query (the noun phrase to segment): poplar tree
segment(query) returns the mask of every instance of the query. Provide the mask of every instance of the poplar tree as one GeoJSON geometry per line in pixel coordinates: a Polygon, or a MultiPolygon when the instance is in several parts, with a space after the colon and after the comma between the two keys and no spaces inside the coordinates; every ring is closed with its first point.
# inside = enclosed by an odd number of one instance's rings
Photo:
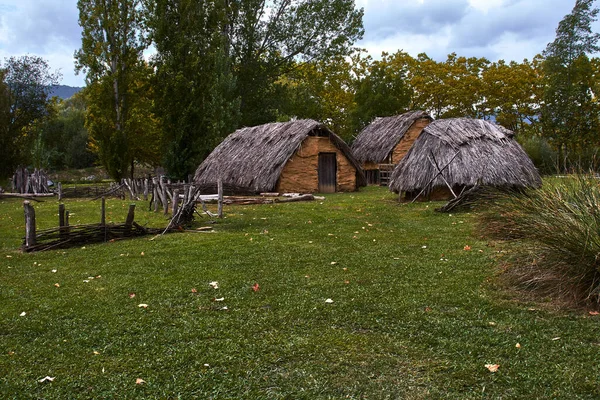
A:
{"type": "Polygon", "coordinates": [[[560,165],[561,170],[567,167],[567,159],[572,156],[570,152],[580,152],[592,143],[597,145],[598,117],[599,110],[593,91],[593,69],[588,54],[600,51],[598,44],[600,34],[592,32],[591,25],[597,18],[599,10],[593,7],[594,0],[577,0],[571,13],[565,16],[558,26],[555,40],[548,44],[543,54],[545,58],[543,69],[545,77],[544,105],[542,109],[542,121],[545,135],[551,139],[559,151],[560,165]]]}
{"type": "Polygon", "coordinates": [[[186,179],[219,142],[236,128],[239,120],[239,103],[235,91],[235,81],[228,52],[228,44],[226,10],[227,2],[221,0],[209,1],[187,0],[153,0],[145,2],[148,13],[146,22],[157,52],[152,61],[156,70],[155,85],[158,89],[155,109],[163,124],[162,161],[171,178],[186,179]]]}
{"type": "Polygon", "coordinates": [[[143,52],[148,45],[142,20],[141,0],[78,0],[79,23],[82,28],[82,40],[81,47],[75,54],[77,71],[83,71],[86,75],[86,93],[89,104],[86,124],[92,139],[92,147],[97,151],[100,161],[113,179],[118,180],[130,173],[133,177],[135,161],[146,162],[154,162],[157,154],[152,149],[156,131],[156,120],[148,110],[152,100],[148,82],[151,71],[143,59],[143,52]]]}

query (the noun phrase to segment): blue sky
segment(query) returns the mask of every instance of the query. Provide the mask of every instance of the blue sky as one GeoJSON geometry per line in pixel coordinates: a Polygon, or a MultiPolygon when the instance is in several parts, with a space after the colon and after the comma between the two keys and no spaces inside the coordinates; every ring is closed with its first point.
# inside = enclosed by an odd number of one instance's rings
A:
{"type": "MultiPolygon", "coordinates": [[[[521,61],[525,58],[530,59],[543,50],[548,42],[553,41],[557,24],[574,6],[576,0],[355,0],[357,7],[364,7],[365,38],[357,45],[367,49],[373,57],[378,57],[382,51],[393,52],[403,50],[414,56],[422,52],[438,60],[444,60],[448,54],[453,52],[465,56],[485,57],[493,61],[500,59],[521,61]]],[[[0,0],[0,60],[13,56],[28,54],[38,55],[48,60],[53,70],[59,69],[63,76],[62,84],[73,86],[84,86],[84,77],[74,73],[73,53],[80,47],[80,32],[76,0],[0,0]]],[[[597,24],[595,30],[600,28],[597,24]]]]}

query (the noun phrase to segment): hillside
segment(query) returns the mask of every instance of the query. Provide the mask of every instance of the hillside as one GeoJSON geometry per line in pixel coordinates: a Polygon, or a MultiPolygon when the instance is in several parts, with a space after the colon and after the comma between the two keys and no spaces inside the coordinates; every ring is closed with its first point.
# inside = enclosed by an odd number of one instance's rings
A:
{"type": "Polygon", "coordinates": [[[58,85],[54,87],[50,93],[50,97],[54,97],[54,96],[58,97],[62,99],[66,99],[69,98],[84,88],[80,87],[74,87],[63,85],[58,85]]]}

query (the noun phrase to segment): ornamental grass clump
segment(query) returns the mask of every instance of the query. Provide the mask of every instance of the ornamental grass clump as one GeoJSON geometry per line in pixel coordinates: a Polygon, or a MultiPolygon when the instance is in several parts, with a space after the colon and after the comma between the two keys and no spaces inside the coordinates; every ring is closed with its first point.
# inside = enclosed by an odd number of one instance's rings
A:
{"type": "Polygon", "coordinates": [[[580,304],[592,301],[600,304],[600,182],[595,176],[582,174],[546,182],[543,188],[519,193],[499,193],[493,201],[487,200],[492,205],[485,214],[481,226],[483,231],[489,235],[498,239],[519,241],[515,256],[507,270],[510,281],[518,286],[534,290],[543,295],[580,304]]]}

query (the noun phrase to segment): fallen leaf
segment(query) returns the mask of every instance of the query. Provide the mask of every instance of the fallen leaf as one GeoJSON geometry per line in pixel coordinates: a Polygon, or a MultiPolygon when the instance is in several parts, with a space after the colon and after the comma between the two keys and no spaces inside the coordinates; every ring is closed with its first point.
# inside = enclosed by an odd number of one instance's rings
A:
{"type": "Polygon", "coordinates": [[[341,269],[343,269],[343,271],[347,271],[348,269],[349,268],[345,267],[341,269]]]}
{"type": "Polygon", "coordinates": [[[137,385],[145,384],[146,382],[146,381],[140,378],[137,378],[135,384],[136,382],[136,386],[137,385]]]}
{"type": "Polygon", "coordinates": [[[85,279],[87,280],[83,280],[84,283],[89,283],[89,280],[85,279]]]}
{"type": "Polygon", "coordinates": [[[600,315],[600,312],[596,311],[591,311],[590,310],[589,315],[594,316],[600,315]]]}
{"type": "Polygon", "coordinates": [[[424,245],[420,248],[425,249],[428,247],[425,245],[424,245]]]}
{"type": "Polygon", "coordinates": [[[214,301],[217,302],[221,302],[225,300],[224,297],[220,297],[222,298],[214,298],[214,301]]]}
{"type": "Polygon", "coordinates": [[[57,269],[55,269],[51,270],[52,273],[56,273],[57,271],[57,269]]]}
{"type": "Polygon", "coordinates": [[[497,364],[486,364],[485,367],[486,368],[491,372],[494,373],[498,371],[499,367],[499,365],[497,364]]]}
{"type": "Polygon", "coordinates": [[[26,316],[26,312],[22,312],[20,315],[20,317],[22,317],[26,316]]]}
{"type": "Polygon", "coordinates": [[[252,286],[252,290],[255,292],[258,292],[260,289],[260,287],[258,283],[256,283],[252,286]]]}
{"type": "Polygon", "coordinates": [[[310,278],[310,275],[305,275],[305,278],[310,278]]]}
{"type": "Polygon", "coordinates": [[[137,306],[140,308],[144,308],[144,309],[148,308],[148,304],[142,303],[137,306]]]}
{"type": "Polygon", "coordinates": [[[560,339],[560,337],[556,337],[551,339],[552,341],[556,341],[560,339]]]}
{"type": "Polygon", "coordinates": [[[93,351],[94,356],[95,355],[99,355],[100,353],[97,351],[93,351]]]}
{"type": "Polygon", "coordinates": [[[332,264],[330,265],[335,265],[338,263],[334,261],[330,263],[332,264]]]}
{"type": "Polygon", "coordinates": [[[142,256],[146,255],[145,254],[143,251],[139,254],[142,256]]]}
{"type": "Polygon", "coordinates": [[[222,310],[228,310],[228,308],[229,307],[226,306],[222,307],[222,310]]]}
{"type": "Polygon", "coordinates": [[[59,283],[55,283],[54,286],[58,288],[60,287],[60,284],[59,283]]]}
{"type": "Polygon", "coordinates": [[[519,349],[521,348],[521,347],[520,343],[518,343],[514,346],[519,349]]]}
{"type": "Polygon", "coordinates": [[[211,366],[207,363],[206,363],[204,364],[203,365],[203,366],[208,368],[209,367],[211,366]]]}
{"type": "Polygon", "coordinates": [[[426,312],[430,312],[433,310],[428,306],[426,307],[425,307],[424,311],[426,312]]]}
{"type": "Polygon", "coordinates": [[[192,288],[191,291],[193,293],[197,293],[198,292],[196,288],[192,288]]]}
{"type": "Polygon", "coordinates": [[[472,250],[470,249],[472,248],[468,245],[465,245],[463,249],[463,250],[468,251],[472,250]]]}
{"type": "Polygon", "coordinates": [[[325,300],[325,304],[326,303],[330,304],[334,302],[332,299],[329,298],[325,300]]]}
{"type": "Polygon", "coordinates": [[[8,354],[10,356],[14,355],[16,353],[13,351],[9,351],[8,354]]]}
{"type": "Polygon", "coordinates": [[[137,295],[136,294],[132,292],[128,294],[129,298],[133,298],[137,295]]]}
{"type": "Polygon", "coordinates": [[[55,377],[54,377],[47,376],[43,378],[38,381],[38,382],[42,383],[49,382],[53,382],[55,379],[55,377]]]}
{"type": "Polygon", "coordinates": [[[214,282],[210,282],[209,285],[210,286],[215,289],[218,289],[219,287],[218,282],[216,281],[212,281],[214,282]]]}
{"type": "Polygon", "coordinates": [[[349,280],[345,280],[344,282],[345,284],[349,284],[351,282],[349,280]]]}

